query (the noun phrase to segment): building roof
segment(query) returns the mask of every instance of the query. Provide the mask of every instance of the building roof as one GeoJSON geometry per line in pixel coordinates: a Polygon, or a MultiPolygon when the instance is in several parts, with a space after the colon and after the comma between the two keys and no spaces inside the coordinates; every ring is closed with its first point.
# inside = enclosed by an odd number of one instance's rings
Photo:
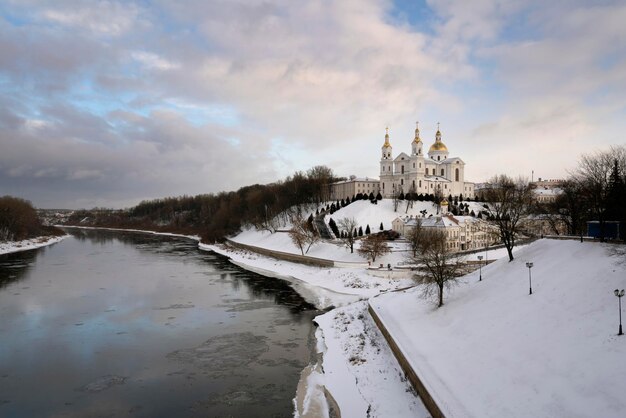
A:
{"type": "Polygon", "coordinates": [[[342,184],[354,182],[374,182],[379,183],[380,181],[379,179],[366,177],[354,177],[356,178],[335,182],[331,184],[342,184]]]}

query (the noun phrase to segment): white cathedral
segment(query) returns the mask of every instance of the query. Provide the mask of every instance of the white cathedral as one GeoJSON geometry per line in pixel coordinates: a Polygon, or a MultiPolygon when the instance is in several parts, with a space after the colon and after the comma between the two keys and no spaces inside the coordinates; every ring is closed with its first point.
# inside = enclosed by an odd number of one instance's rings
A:
{"type": "Polygon", "coordinates": [[[448,149],[441,139],[441,133],[438,126],[435,138],[435,142],[430,146],[427,157],[423,153],[423,145],[418,126],[416,126],[414,139],[411,144],[411,155],[402,152],[393,159],[392,154],[392,147],[389,140],[389,132],[387,127],[384,144],[381,149],[382,155],[380,162],[380,191],[383,197],[388,198],[392,197],[397,193],[415,192],[419,194],[435,194],[439,188],[444,197],[461,195],[465,198],[474,198],[474,183],[465,181],[464,172],[465,162],[459,157],[449,157],[448,149]]]}

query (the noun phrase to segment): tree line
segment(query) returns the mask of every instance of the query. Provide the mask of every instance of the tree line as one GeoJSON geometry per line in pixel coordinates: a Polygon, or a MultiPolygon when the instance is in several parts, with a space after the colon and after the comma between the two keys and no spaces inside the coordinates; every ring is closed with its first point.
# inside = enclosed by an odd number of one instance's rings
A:
{"type": "Polygon", "coordinates": [[[242,187],[236,191],[190,196],[172,197],[143,201],[136,206],[129,209],[121,210],[96,209],[76,211],[66,223],[74,225],[78,224],[107,227],[147,229],[165,232],[173,232],[189,234],[199,234],[204,242],[215,242],[239,231],[243,226],[252,225],[259,229],[273,231],[285,224],[296,214],[302,216],[308,210],[308,206],[316,206],[330,199],[330,184],[341,179],[336,177],[330,168],[323,166],[316,166],[304,172],[299,171],[281,181],[264,185],[258,184],[242,187]]]}
{"type": "Polygon", "coordinates": [[[33,238],[40,236],[56,236],[64,234],[58,228],[43,225],[37,214],[36,210],[29,201],[20,198],[9,196],[0,197],[0,242],[5,241],[18,241],[33,238]]]}

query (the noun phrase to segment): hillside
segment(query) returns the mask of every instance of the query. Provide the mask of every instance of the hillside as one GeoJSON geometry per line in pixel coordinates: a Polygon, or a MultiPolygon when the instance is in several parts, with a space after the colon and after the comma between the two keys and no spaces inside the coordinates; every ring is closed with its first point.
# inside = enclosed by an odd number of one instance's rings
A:
{"type": "Polygon", "coordinates": [[[586,416],[619,417],[626,411],[626,399],[623,395],[626,390],[626,336],[618,336],[618,301],[612,290],[626,288],[626,268],[624,256],[610,255],[617,246],[571,241],[540,240],[520,250],[512,263],[503,258],[483,269],[483,281],[478,283],[478,271],[463,277],[462,284],[445,297],[445,305],[438,310],[433,303],[420,298],[420,288],[373,298],[371,302],[419,375],[426,381],[431,393],[448,417],[478,416],[483,417],[567,417],[586,416]],[[532,277],[533,294],[529,295],[527,260],[533,262],[532,277]]]}

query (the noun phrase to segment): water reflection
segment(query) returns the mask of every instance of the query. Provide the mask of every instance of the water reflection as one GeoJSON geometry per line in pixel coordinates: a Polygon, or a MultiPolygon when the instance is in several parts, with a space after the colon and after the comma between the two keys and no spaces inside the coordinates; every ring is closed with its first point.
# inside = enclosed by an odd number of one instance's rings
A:
{"type": "Polygon", "coordinates": [[[311,321],[316,312],[284,282],[245,272],[218,255],[198,251],[194,242],[175,238],[72,229],[72,237],[44,251],[22,253],[0,258],[0,342],[0,416],[24,417],[39,416],[291,416],[291,403],[300,372],[310,358],[311,321]]]}
{"type": "Polygon", "coordinates": [[[11,283],[19,280],[24,277],[30,267],[34,265],[38,255],[42,253],[46,249],[42,249],[43,251],[34,250],[0,255],[0,264],[3,268],[0,268],[0,290],[11,283]]]}

